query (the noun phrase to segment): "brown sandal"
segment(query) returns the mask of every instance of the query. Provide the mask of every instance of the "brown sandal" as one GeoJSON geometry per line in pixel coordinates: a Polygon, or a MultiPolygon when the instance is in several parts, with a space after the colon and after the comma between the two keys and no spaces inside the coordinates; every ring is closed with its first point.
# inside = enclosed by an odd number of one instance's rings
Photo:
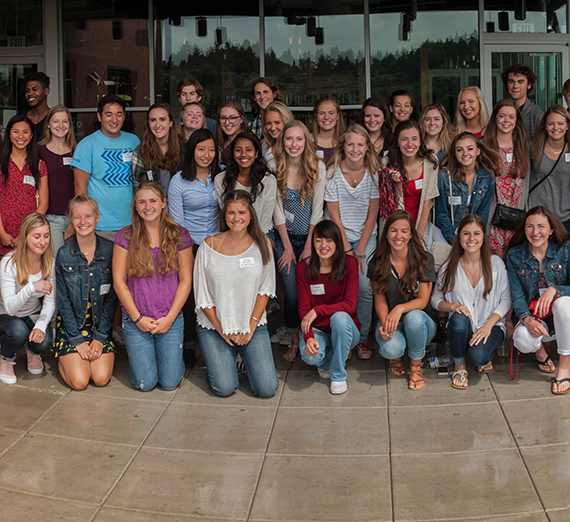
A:
{"type": "Polygon", "coordinates": [[[402,376],[406,374],[406,372],[404,364],[401,357],[400,358],[394,359],[389,361],[389,367],[388,369],[389,373],[395,376],[402,376]]]}
{"type": "Polygon", "coordinates": [[[492,362],[490,362],[486,364],[487,365],[477,367],[477,371],[480,373],[489,373],[493,371],[494,369],[492,362]]]}
{"type": "Polygon", "coordinates": [[[410,368],[409,385],[409,389],[415,391],[421,390],[421,389],[425,388],[426,383],[422,373],[421,365],[411,365],[410,368]]]}

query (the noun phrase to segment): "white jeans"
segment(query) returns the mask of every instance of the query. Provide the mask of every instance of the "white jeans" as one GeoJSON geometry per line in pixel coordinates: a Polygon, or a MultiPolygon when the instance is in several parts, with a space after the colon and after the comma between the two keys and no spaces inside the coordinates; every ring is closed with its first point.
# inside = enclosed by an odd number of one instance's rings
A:
{"type": "MultiPolygon", "coordinates": [[[[525,326],[519,322],[513,334],[513,342],[515,347],[522,353],[534,353],[541,348],[542,342],[548,342],[554,339],[557,339],[558,353],[561,355],[570,355],[570,296],[563,296],[556,299],[552,307],[554,323],[555,335],[551,337],[545,336],[533,337],[525,326]]],[[[540,320],[541,324],[548,330],[545,322],[540,320]]]]}

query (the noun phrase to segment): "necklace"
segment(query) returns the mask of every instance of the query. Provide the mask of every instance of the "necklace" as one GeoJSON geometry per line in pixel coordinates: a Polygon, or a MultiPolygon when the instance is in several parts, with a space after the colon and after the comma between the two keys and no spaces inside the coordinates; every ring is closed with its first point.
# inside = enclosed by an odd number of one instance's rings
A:
{"type": "Polygon", "coordinates": [[[247,244],[245,245],[240,249],[236,243],[234,241],[230,234],[228,234],[228,237],[239,254],[240,254],[246,251],[249,247],[249,239],[247,240],[247,244]]]}
{"type": "Polygon", "coordinates": [[[555,151],[552,146],[551,146],[549,142],[548,145],[551,150],[554,154],[559,154],[564,150],[565,146],[565,144],[562,149],[558,151],[555,151]]]}

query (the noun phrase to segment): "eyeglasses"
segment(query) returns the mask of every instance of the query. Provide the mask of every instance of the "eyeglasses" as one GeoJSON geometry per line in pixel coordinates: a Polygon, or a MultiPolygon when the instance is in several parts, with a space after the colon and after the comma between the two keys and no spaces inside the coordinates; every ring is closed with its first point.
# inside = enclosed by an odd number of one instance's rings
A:
{"type": "Polygon", "coordinates": [[[233,124],[239,119],[242,117],[240,116],[231,116],[227,117],[225,116],[221,116],[219,117],[220,123],[225,123],[228,121],[233,124]]]}

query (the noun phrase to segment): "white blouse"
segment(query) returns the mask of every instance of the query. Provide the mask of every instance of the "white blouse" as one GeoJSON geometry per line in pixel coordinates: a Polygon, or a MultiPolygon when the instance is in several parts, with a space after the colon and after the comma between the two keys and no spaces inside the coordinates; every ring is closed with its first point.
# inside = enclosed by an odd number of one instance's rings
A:
{"type": "MultiPolygon", "coordinates": [[[[445,272],[448,262],[443,265],[438,274],[438,278],[431,297],[431,305],[439,311],[439,304],[443,301],[467,306],[472,317],[471,321],[473,332],[480,328],[495,312],[502,318],[496,323],[506,335],[505,316],[511,307],[511,297],[507,271],[504,263],[498,255],[492,255],[492,273],[493,283],[492,288],[486,299],[483,298],[485,284],[482,276],[478,282],[475,288],[472,287],[460,263],[458,265],[454,288],[444,295],[441,289],[445,272]]],[[[450,312],[450,318],[454,312],[450,312]]]]}
{"type": "MultiPolygon", "coordinates": [[[[272,252],[271,258],[267,264],[263,265],[261,251],[255,242],[242,254],[230,256],[219,253],[203,241],[198,249],[194,269],[194,287],[197,319],[199,324],[204,328],[214,330],[213,326],[204,313],[204,309],[216,307],[216,315],[222,326],[222,330],[225,335],[250,332],[250,320],[258,294],[275,297],[275,268],[272,252]]],[[[265,310],[257,324],[262,325],[267,323],[265,310]]]]}

